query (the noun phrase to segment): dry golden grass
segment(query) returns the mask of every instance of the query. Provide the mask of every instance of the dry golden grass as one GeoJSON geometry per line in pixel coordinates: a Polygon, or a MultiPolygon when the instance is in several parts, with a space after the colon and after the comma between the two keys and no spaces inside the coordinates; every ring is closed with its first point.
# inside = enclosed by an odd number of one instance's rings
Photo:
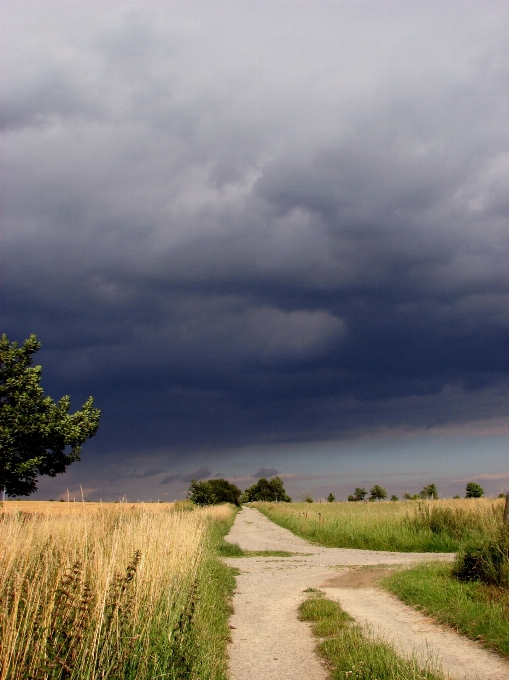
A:
{"type": "MultiPolygon", "coordinates": [[[[24,500],[6,500],[0,509],[0,513],[14,513],[18,512],[29,513],[50,513],[53,515],[58,514],[81,513],[85,512],[90,513],[106,511],[119,505],[129,507],[133,505],[123,501],[119,503],[112,503],[72,501],[46,501],[24,500]]],[[[142,503],[138,502],[134,504],[137,509],[148,509],[166,511],[175,505],[175,503],[142,503]]]]}
{"type": "Polygon", "coordinates": [[[0,680],[18,680],[56,678],[133,678],[178,677],[192,666],[190,645],[195,627],[199,574],[208,545],[211,521],[226,521],[233,512],[227,505],[188,512],[175,510],[172,504],[126,504],[9,502],[5,503],[0,519],[0,602],[0,680]]]}

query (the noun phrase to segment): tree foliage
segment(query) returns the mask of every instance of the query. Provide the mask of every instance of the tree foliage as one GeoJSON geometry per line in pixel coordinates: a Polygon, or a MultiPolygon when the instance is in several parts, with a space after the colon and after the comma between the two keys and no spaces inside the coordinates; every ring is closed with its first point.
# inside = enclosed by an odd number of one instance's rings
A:
{"type": "Polygon", "coordinates": [[[356,498],[360,501],[364,500],[367,495],[367,491],[363,488],[357,487],[355,490],[354,494],[356,498]]]}
{"type": "Polygon", "coordinates": [[[375,500],[381,500],[387,498],[387,491],[379,485],[376,484],[371,488],[370,493],[370,499],[375,500]]]}
{"type": "Polygon", "coordinates": [[[425,499],[438,499],[439,495],[438,496],[438,491],[435,484],[431,483],[423,488],[419,495],[420,498],[425,499]]]}
{"type": "Polygon", "coordinates": [[[336,502],[335,501],[335,495],[331,492],[330,492],[327,497],[327,502],[332,503],[336,502]]]}
{"type": "Polygon", "coordinates": [[[0,340],[0,487],[10,496],[29,495],[37,489],[37,475],[54,476],[65,471],[68,465],[79,460],[83,443],[98,432],[100,411],[94,407],[91,396],[79,410],[69,415],[70,397],[65,395],[56,404],[50,397],[46,397],[40,384],[42,366],[32,366],[32,355],[40,349],[41,344],[33,334],[19,347],[16,342],[10,343],[5,333],[0,340]]]}
{"type": "Polygon", "coordinates": [[[286,493],[282,480],[277,476],[268,480],[262,476],[256,483],[246,489],[241,496],[241,502],[245,503],[250,502],[262,501],[279,502],[291,502],[291,498],[286,493]]]}
{"type": "Polygon", "coordinates": [[[239,500],[241,493],[240,489],[235,485],[223,478],[203,481],[192,480],[187,493],[188,498],[194,503],[201,506],[229,503],[238,506],[240,505],[239,500]]]}
{"type": "Polygon", "coordinates": [[[484,490],[480,485],[475,482],[469,482],[466,486],[466,498],[481,498],[484,494],[484,490]]]}
{"type": "Polygon", "coordinates": [[[357,487],[353,495],[349,495],[348,497],[348,501],[353,502],[363,501],[367,495],[368,492],[363,488],[357,487]]]}

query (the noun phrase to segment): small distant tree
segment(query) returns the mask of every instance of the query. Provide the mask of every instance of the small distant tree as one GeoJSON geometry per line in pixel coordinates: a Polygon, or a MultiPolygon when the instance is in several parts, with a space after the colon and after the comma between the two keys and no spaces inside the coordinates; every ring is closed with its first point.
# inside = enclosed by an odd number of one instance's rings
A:
{"type": "Polygon", "coordinates": [[[381,500],[387,498],[387,491],[380,486],[376,484],[371,488],[370,493],[370,500],[381,500]]]}
{"type": "Polygon", "coordinates": [[[435,484],[433,483],[428,485],[423,488],[419,495],[421,499],[438,499],[438,492],[435,484]]]}
{"type": "Polygon", "coordinates": [[[354,494],[358,501],[363,501],[367,495],[367,491],[363,488],[356,487],[354,494]]]}
{"type": "Polygon", "coordinates": [[[239,488],[225,479],[212,479],[214,480],[202,481],[192,480],[187,493],[188,498],[195,504],[202,506],[229,503],[238,506],[240,505],[239,500],[241,493],[239,488]]]}
{"type": "Polygon", "coordinates": [[[506,494],[502,493],[501,493],[497,496],[499,499],[507,497],[506,496],[506,494]]]}
{"type": "Polygon", "coordinates": [[[391,501],[398,501],[399,499],[397,495],[392,495],[391,497],[391,501]]]}
{"type": "Polygon", "coordinates": [[[474,482],[469,482],[466,486],[466,498],[479,498],[484,495],[484,491],[482,487],[478,484],[474,482]]]}
{"type": "Polygon", "coordinates": [[[306,494],[304,497],[304,502],[309,503],[313,503],[314,501],[311,495],[310,494],[306,494]]]}
{"type": "Polygon", "coordinates": [[[459,499],[461,498],[460,495],[457,495],[453,496],[453,499],[459,499]]]}
{"type": "Polygon", "coordinates": [[[349,495],[348,497],[348,501],[351,502],[357,502],[358,500],[358,498],[354,495],[349,495]]]}
{"type": "Polygon", "coordinates": [[[328,495],[326,500],[330,503],[334,503],[335,499],[335,497],[333,493],[332,492],[328,495]]]}
{"type": "Polygon", "coordinates": [[[254,484],[246,489],[242,494],[240,498],[240,502],[244,503],[260,501],[271,502],[291,502],[291,498],[286,493],[282,480],[277,476],[268,480],[265,478],[261,478],[254,484]]]}

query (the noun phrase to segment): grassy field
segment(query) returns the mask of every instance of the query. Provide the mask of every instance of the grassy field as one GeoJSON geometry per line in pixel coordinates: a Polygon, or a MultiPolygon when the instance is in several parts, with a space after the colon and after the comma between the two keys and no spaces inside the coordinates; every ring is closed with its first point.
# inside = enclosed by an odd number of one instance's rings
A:
{"type": "Polygon", "coordinates": [[[10,502],[4,504],[0,517],[0,570],[2,574],[0,624],[0,679],[7,680],[141,678],[145,680],[187,678],[224,680],[226,676],[226,643],[229,637],[228,620],[230,612],[229,598],[234,587],[234,573],[217,558],[217,547],[234,518],[234,509],[224,506],[190,510],[187,504],[123,504],[10,502]]]}
{"type": "Polygon", "coordinates": [[[460,499],[455,500],[413,501],[315,504],[303,503],[255,503],[255,507],[277,524],[308,540],[330,547],[337,547],[408,552],[456,552],[467,542],[483,541],[488,536],[495,535],[500,525],[504,503],[503,499],[460,499]]]}
{"type": "Polygon", "coordinates": [[[478,640],[487,647],[509,658],[509,590],[486,585],[479,582],[462,582],[453,577],[451,564],[425,564],[414,568],[397,571],[382,581],[381,585],[388,589],[409,605],[418,607],[440,622],[448,625],[474,640],[478,640]]]}
{"type": "Polygon", "coordinates": [[[339,680],[349,679],[364,680],[445,680],[444,674],[431,663],[423,662],[415,657],[409,660],[398,656],[390,644],[386,644],[371,633],[353,622],[349,615],[342,610],[339,604],[326,598],[320,591],[309,592],[308,598],[300,605],[300,619],[311,622],[313,634],[321,639],[317,647],[318,652],[326,662],[331,678],[339,680]]]}

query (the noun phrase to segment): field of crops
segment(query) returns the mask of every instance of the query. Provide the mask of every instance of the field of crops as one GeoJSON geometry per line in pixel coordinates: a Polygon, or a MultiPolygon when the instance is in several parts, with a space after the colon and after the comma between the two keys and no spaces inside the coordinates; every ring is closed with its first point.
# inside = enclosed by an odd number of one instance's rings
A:
{"type": "Polygon", "coordinates": [[[226,641],[228,637],[228,597],[235,584],[231,571],[216,558],[214,545],[233,521],[234,511],[226,505],[200,509],[177,504],[19,503],[10,501],[4,504],[0,518],[0,570],[2,577],[0,588],[0,680],[38,680],[72,678],[95,680],[101,678],[142,679],[195,677],[218,680],[226,678],[226,641]]]}
{"type": "Polygon", "coordinates": [[[456,552],[467,542],[484,541],[488,537],[496,535],[501,525],[504,499],[480,499],[380,502],[300,503],[256,503],[255,507],[276,523],[304,538],[326,546],[378,550],[419,552],[456,552]]]}

